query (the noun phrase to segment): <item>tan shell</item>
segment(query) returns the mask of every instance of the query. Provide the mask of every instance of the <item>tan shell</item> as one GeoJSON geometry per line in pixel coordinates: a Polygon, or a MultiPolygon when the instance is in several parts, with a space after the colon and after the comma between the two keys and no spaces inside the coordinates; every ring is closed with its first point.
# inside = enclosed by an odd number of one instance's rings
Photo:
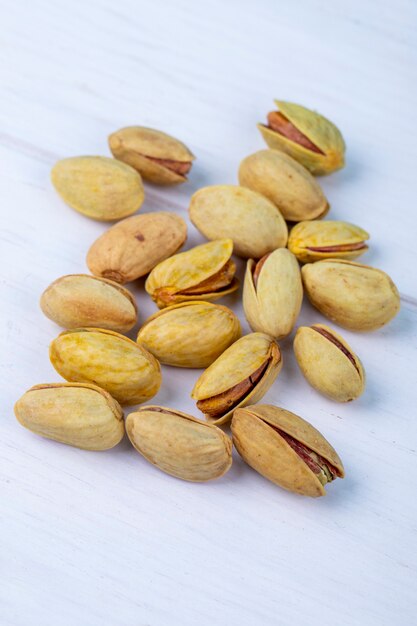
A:
{"type": "Polygon", "coordinates": [[[134,326],[137,320],[137,307],[133,297],[129,291],[112,281],[84,274],[74,274],[60,277],[48,286],[41,296],[40,305],[43,312],[47,317],[63,327],[69,329],[87,326],[93,326],[113,330],[117,332],[126,332],[134,326]]]}
{"type": "Polygon", "coordinates": [[[144,402],[151,398],[158,392],[161,382],[160,366],[157,360],[141,346],[124,336],[109,330],[90,328],[82,328],[74,330],[64,331],[50,344],[50,361],[60,375],[67,380],[72,382],[95,383],[107,391],[122,404],[132,405],[144,402]]]}
{"type": "Polygon", "coordinates": [[[398,313],[400,306],[400,300],[398,290],[388,275],[379,269],[349,261],[331,259],[305,265],[302,269],[302,276],[305,289],[312,304],[324,315],[339,325],[352,330],[365,331],[375,330],[386,324],[398,313]]]}
{"type": "Polygon", "coordinates": [[[328,258],[354,259],[363,254],[369,247],[364,243],[369,238],[369,234],[358,226],[342,221],[317,221],[313,220],[300,222],[292,228],[288,242],[288,247],[298,260],[304,263],[317,261],[328,258]]]}
{"type": "Polygon", "coordinates": [[[159,311],[147,320],[138,333],[137,341],[156,357],[161,362],[172,366],[198,368],[207,367],[235,341],[241,336],[241,329],[239,320],[231,310],[226,307],[202,301],[192,301],[171,306],[159,311]]]}
{"type": "Polygon", "coordinates": [[[144,200],[144,192],[141,177],[134,169],[127,165],[111,158],[94,156],[85,156],[64,159],[57,162],[53,168],[51,174],[52,182],[56,190],[67,204],[79,212],[95,220],[109,221],[123,218],[136,212],[141,206],[144,200]]]}
{"type": "Polygon", "coordinates": [[[342,462],[333,448],[321,434],[310,424],[298,416],[284,409],[269,405],[257,405],[237,409],[234,413],[231,426],[234,444],[240,455],[251,467],[272,482],[290,491],[315,498],[326,494],[324,488],[316,475],[278,432],[273,428],[277,428],[319,455],[336,469],[339,477],[344,477],[344,470],[342,462]]]}
{"type": "Polygon", "coordinates": [[[146,406],[128,415],[126,422],[126,431],[134,448],[150,462],[163,471],[181,479],[196,482],[202,482],[218,478],[223,475],[230,469],[232,462],[232,447],[231,440],[217,427],[200,421],[185,413],[164,407],[152,406],[146,406]]]}
{"type": "Polygon", "coordinates": [[[132,281],[147,274],[159,263],[179,250],[185,242],[187,235],[187,227],[185,221],[176,214],[167,212],[156,212],[131,217],[117,223],[97,239],[90,248],[87,257],[87,264],[91,272],[97,276],[110,279],[122,284],[132,281]]]}
{"type": "Polygon", "coordinates": [[[105,391],[94,385],[70,383],[39,384],[28,390],[15,404],[15,415],[22,426],[41,436],[76,447],[89,450],[104,450],[112,448],[120,442],[124,434],[123,413],[119,404],[105,391]]]}
{"type": "Polygon", "coordinates": [[[272,202],[263,196],[245,187],[230,185],[217,185],[200,189],[192,196],[189,211],[191,221],[206,238],[210,240],[229,238],[233,239],[233,250],[236,255],[246,258],[260,258],[266,254],[286,245],[288,232],[287,226],[280,212],[272,202]]]}
{"type": "Polygon", "coordinates": [[[303,292],[300,270],[298,263],[293,254],[285,248],[281,248],[268,255],[260,270],[255,287],[254,278],[254,270],[257,264],[252,260],[248,260],[243,289],[243,305],[246,317],[252,330],[263,332],[277,339],[283,338],[291,333],[299,314],[302,302],[303,292]]]}
{"type": "Polygon", "coordinates": [[[137,126],[122,128],[109,136],[109,147],[114,157],[128,164],[137,170],[145,180],[161,185],[169,185],[181,183],[187,180],[186,176],[182,172],[181,164],[191,164],[195,157],[183,143],[171,136],[158,130],[137,126]]]}

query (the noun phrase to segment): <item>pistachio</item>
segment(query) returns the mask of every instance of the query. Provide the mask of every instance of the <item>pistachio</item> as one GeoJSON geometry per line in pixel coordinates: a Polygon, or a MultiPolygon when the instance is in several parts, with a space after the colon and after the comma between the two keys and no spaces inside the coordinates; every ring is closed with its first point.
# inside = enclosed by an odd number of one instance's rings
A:
{"type": "Polygon", "coordinates": [[[187,180],[186,176],[189,172],[195,157],[183,143],[169,135],[160,131],[140,126],[133,126],[118,130],[109,136],[109,146],[114,157],[136,169],[144,179],[156,184],[167,185],[182,183],[187,180]]]}
{"type": "Polygon", "coordinates": [[[203,301],[190,301],[168,307],[151,316],[144,324],[138,334],[137,341],[156,357],[161,362],[171,366],[196,368],[207,367],[235,341],[241,336],[241,329],[239,320],[231,310],[226,307],[203,301]]]}
{"type": "Polygon", "coordinates": [[[150,399],[158,392],[161,382],[160,364],[146,349],[124,336],[109,330],[90,328],[81,328],[62,332],[50,345],[50,359],[53,366],[62,377],[71,382],[90,383],[95,383],[107,391],[122,404],[132,405],[141,403],[150,399]]]}
{"type": "Polygon", "coordinates": [[[257,124],[264,139],[270,148],[280,150],[288,154],[299,162],[314,174],[328,174],[343,167],[344,163],[345,144],[342,135],[336,126],[323,116],[302,106],[288,102],[276,100],[275,102],[279,110],[268,113],[267,124],[257,124]]]}
{"type": "Polygon", "coordinates": [[[94,385],[70,383],[39,384],[28,390],[15,404],[15,416],[22,426],[39,435],[56,441],[87,450],[107,450],[118,444],[123,437],[124,433],[123,413],[119,404],[104,390],[94,385]]]}
{"type": "Polygon", "coordinates": [[[213,420],[217,424],[223,424],[230,420],[233,412],[237,408],[259,400],[263,397],[278,375],[282,366],[282,358],[280,350],[273,338],[263,333],[252,333],[241,338],[233,344],[210,365],[198,379],[190,396],[197,401],[197,408],[203,412],[207,419],[213,420]]]}
{"type": "Polygon", "coordinates": [[[123,284],[134,280],[147,274],[159,263],[179,250],[185,242],[187,235],[187,227],[185,221],[174,213],[166,212],[156,212],[131,217],[121,221],[113,226],[97,239],[89,249],[87,257],[87,264],[91,272],[97,276],[110,279],[123,284]]]}
{"type": "Polygon", "coordinates": [[[302,278],[307,295],[313,305],[324,315],[339,325],[352,330],[365,331],[375,330],[386,324],[398,313],[400,306],[400,300],[398,290],[389,276],[384,272],[371,266],[363,265],[348,260],[328,259],[305,265],[302,269],[302,278]]]}
{"type": "Polygon", "coordinates": [[[41,309],[47,317],[65,328],[70,329],[85,326],[93,326],[125,333],[134,326],[137,320],[137,309],[136,304],[130,292],[115,282],[84,274],[64,275],[51,283],[43,293],[40,302],[41,309]]]}
{"type": "Polygon", "coordinates": [[[292,228],[288,242],[288,247],[295,255],[299,261],[304,263],[316,261],[327,258],[353,259],[364,253],[369,248],[365,242],[369,238],[369,234],[359,227],[349,223],[340,221],[317,221],[313,220],[300,222],[292,228]]]}
{"type": "Polygon", "coordinates": [[[286,220],[293,221],[309,220],[323,217],[329,211],[329,204],[320,186],[311,174],[295,160],[286,154],[277,150],[261,150],[247,157],[241,162],[239,170],[239,180],[240,184],[264,195],[275,204],[286,220]]]}
{"type": "Polygon", "coordinates": [[[126,422],[126,429],[129,439],[136,450],[150,462],[161,470],[180,479],[196,482],[202,482],[218,478],[228,471],[232,463],[232,447],[231,440],[223,433],[221,429],[196,419],[188,414],[165,407],[153,406],[146,406],[128,415],[126,422]]]}
{"type": "Polygon", "coordinates": [[[300,311],[303,295],[303,291],[300,270],[296,258],[288,249],[281,248],[263,257],[257,264],[252,260],[248,260],[243,289],[243,304],[245,315],[252,330],[266,333],[275,338],[280,339],[291,333],[300,311]]]}
{"type": "Polygon", "coordinates": [[[343,464],[334,449],[321,434],[308,422],[287,410],[270,405],[257,405],[237,409],[234,413],[231,426],[234,444],[241,457],[254,469],[269,480],[287,490],[306,496],[317,497],[325,495],[324,485],[338,477],[344,478],[343,464]]]}
{"type": "Polygon", "coordinates": [[[206,238],[210,240],[229,238],[233,239],[233,250],[236,255],[246,258],[259,258],[276,249],[286,245],[288,232],[287,226],[280,212],[272,202],[263,196],[245,187],[229,185],[217,185],[200,189],[192,196],[189,211],[191,221],[206,238]]]}
{"type": "Polygon", "coordinates": [[[315,324],[310,327],[304,326],[298,328],[294,340],[294,351],[299,366],[306,379],[315,389],[334,400],[341,402],[346,402],[356,399],[363,393],[365,385],[365,373],[361,362],[350,346],[341,336],[328,326],[321,324],[315,324]]]}
{"type": "Polygon", "coordinates": [[[120,219],[132,214],[138,210],[144,201],[144,193],[142,181],[140,175],[130,166],[110,158],[93,156],[83,156],[64,159],[57,162],[53,168],[51,174],[52,182],[56,190],[67,204],[79,212],[89,217],[97,220],[108,221],[120,219]]]}
{"type": "Polygon", "coordinates": [[[233,250],[233,243],[231,239],[222,239],[197,246],[185,252],[177,254],[158,264],[149,275],[145,284],[145,288],[159,308],[174,304],[191,300],[216,300],[235,291],[238,287],[238,282],[234,275],[237,268],[231,258],[233,250]]]}

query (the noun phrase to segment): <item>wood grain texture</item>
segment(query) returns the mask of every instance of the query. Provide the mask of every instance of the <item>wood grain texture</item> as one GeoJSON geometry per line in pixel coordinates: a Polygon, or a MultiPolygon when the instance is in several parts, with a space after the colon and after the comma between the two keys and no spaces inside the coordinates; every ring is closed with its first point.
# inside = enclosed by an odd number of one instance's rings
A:
{"type": "MultiPolygon", "coordinates": [[[[415,264],[416,217],[414,188],[417,153],[416,108],[416,5],[410,0],[396,2],[250,1],[132,0],[73,0],[3,0],[0,119],[0,272],[2,291],[0,314],[1,359],[0,516],[0,621],[3,626],[90,626],[263,625],[412,626],[417,608],[416,449],[416,346],[417,296],[415,264]],[[122,126],[142,123],[177,135],[198,156],[188,184],[172,189],[148,188],[143,211],[173,210],[186,217],[190,194],[205,184],[237,183],[237,165],[244,156],[264,146],[255,126],[271,108],[273,98],[289,99],[317,109],[341,127],[348,145],[346,169],[321,180],[332,206],[329,218],[351,220],[371,233],[371,248],[362,259],[389,272],[402,293],[402,311],[389,326],[369,335],[340,331],[365,364],[368,380],[366,392],[357,402],[341,406],[318,395],[302,378],[292,353],[291,338],[282,342],[285,363],[282,373],[265,398],[310,420],[337,449],[346,467],[346,479],[329,486],[327,497],[313,502],[281,491],[249,469],[237,456],[231,471],[215,484],[191,485],[165,475],[142,459],[125,440],[112,451],[92,454],[45,440],[22,429],[13,417],[13,402],[32,384],[59,380],[47,357],[48,344],[60,329],[42,315],[37,302],[43,289],[60,274],[86,272],[85,255],[90,243],[108,227],[81,216],[63,204],[49,183],[50,168],[58,158],[87,154],[108,154],[106,135],[122,126]]],[[[195,413],[189,394],[199,372],[163,367],[164,383],[154,402],[195,413]]],[[[140,283],[134,287],[142,321],[155,310],[140,283]]],[[[326,322],[306,302],[299,323],[326,322]]],[[[222,300],[244,318],[237,296],[222,300]]],[[[204,239],[190,226],[187,247],[204,239]]]]}

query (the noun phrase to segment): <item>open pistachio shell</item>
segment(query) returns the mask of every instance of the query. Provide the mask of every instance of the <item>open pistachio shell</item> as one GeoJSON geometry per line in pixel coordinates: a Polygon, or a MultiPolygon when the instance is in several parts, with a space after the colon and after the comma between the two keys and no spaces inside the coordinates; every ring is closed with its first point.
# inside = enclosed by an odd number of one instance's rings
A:
{"type": "Polygon", "coordinates": [[[342,221],[320,221],[312,220],[297,223],[291,230],[288,242],[288,247],[298,260],[304,263],[313,262],[328,258],[354,259],[363,254],[369,248],[365,242],[369,239],[369,234],[358,226],[342,221]]]}
{"type": "Polygon", "coordinates": [[[321,434],[310,424],[290,411],[270,405],[255,405],[237,409],[234,413],[231,426],[234,444],[240,455],[251,467],[269,480],[287,490],[306,496],[317,497],[325,495],[324,485],[337,477],[344,478],[344,470],[342,462],[333,448],[321,434]]]}

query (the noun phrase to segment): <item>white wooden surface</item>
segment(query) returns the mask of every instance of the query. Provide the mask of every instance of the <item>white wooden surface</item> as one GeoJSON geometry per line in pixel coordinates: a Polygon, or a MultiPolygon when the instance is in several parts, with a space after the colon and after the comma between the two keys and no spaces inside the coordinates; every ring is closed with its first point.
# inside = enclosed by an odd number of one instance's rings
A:
{"type": "MultiPolygon", "coordinates": [[[[90,0],[1,0],[0,129],[1,376],[0,497],[0,622],[2,626],[160,626],[265,625],[410,626],[416,624],[417,596],[416,571],[416,337],[417,303],[415,242],[416,226],[416,5],[411,0],[354,2],[247,0],[196,2],[189,0],[90,0]],[[371,248],[363,260],[388,271],[402,293],[402,311],[390,325],[372,335],[342,332],[362,358],[369,378],[365,395],[355,403],[340,405],[320,397],[301,377],[291,351],[291,338],[282,343],[286,367],[264,400],[283,406],[312,421],[332,442],[346,464],[347,479],[333,483],[322,500],[303,499],[274,487],[236,458],[231,472],[216,483],[196,486],[170,478],[146,463],[126,441],[110,452],[85,452],[44,440],[21,428],[13,417],[12,403],[32,384],[60,380],[48,360],[48,344],[60,329],[43,317],[38,307],[39,294],[58,275],[86,271],[85,254],[91,242],[107,227],[76,214],[59,200],[49,182],[49,170],[58,157],[107,153],[106,135],[123,125],[140,124],[161,128],[183,139],[198,156],[189,184],[170,190],[149,188],[143,211],[172,209],[185,217],[190,194],[205,184],[235,183],[239,159],[264,146],[255,125],[271,107],[273,97],[302,102],[328,115],[343,130],[348,146],[346,170],[321,180],[333,208],[329,216],[358,223],[372,233],[371,248]]],[[[164,386],[154,402],[193,412],[189,394],[198,372],[164,368],[164,386]]],[[[140,285],[135,287],[142,322],[154,309],[140,285]]],[[[306,303],[299,323],[324,320],[306,303]]],[[[191,226],[188,247],[204,239],[191,226]]],[[[236,298],[228,300],[244,318],[236,298]]]]}

